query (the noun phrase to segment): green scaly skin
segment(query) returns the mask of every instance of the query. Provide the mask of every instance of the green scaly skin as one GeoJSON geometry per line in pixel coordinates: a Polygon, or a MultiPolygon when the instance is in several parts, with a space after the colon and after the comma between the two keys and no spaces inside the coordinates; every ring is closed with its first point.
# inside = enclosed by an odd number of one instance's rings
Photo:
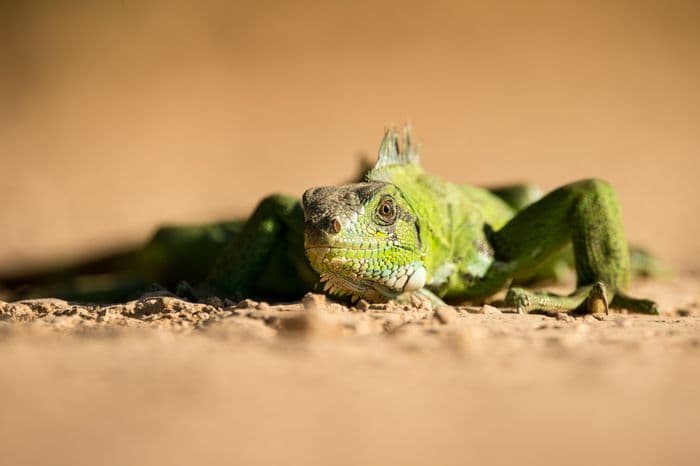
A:
{"type": "MultiPolygon", "coordinates": [[[[468,185],[456,185],[426,174],[421,168],[407,129],[401,139],[396,131],[388,129],[381,144],[377,163],[364,182],[334,187],[311,188],[303,195],[305,261],[298,246],[287,251],[291,263],[310,263],[329,294],[376,302],[394,299],[405,293],[427,292],[450,301],[478,300],[491,296],[512,282],[526,281],[541,272],[543,266],[560,262],[568,246],[572,250],[577,277],[577,289],[568,297],[511,288],[506,296],[506,304],[522,312],[537,310],[607,312],[609,307],[623,307],[633,312],[658,313],[657,306],[651,301],[634,299],[623,294],[630,281],[630,258],[615,194],[608,184],[599,180],[584,180],[561,187],[518,211],[506,202],[510,190],[491,191],[468,185]]],[[[302,220],[298,207],[281,209],[279,205],[298,206],[292,198],[268,198],[253,215],[271,223],[263,234],[259,229],[261,223],[251,220],[218,262],[210,282],[218,292],[240,296],[249,292],[255,277],[264,277],[261,265],[278,259],[264,246],[256,249],[254,270],[251,261],[240,261],[240,250],[260,245],[264,236],[269,243],[297,241],[302,220]],[[228,278],[239,274],[241,265],[246,267],[246,280],[228,278]]],[[[317,282],[309,272],[305,271],[303,282],[311,289],[317,282]]]]}
{"type": "MultiPolygon", "coordinates": [[[[622,227],[618,202],[612,188],[601,180],[584,180],[561,187],[544,196],[536,189],[523,184],[490,190],[468,185],[456,185],[424,173],[407,129],[402,133],[388,129],[380,146],[378,162],[362,182],[339,186],[308,189],[301,200],[280,194],[263,199],[247,221],[235,221],[200,227],[178,227],[160,231],[145,247],[118,257],[111,298],[127,296],[143,280],[159,281],[173,290],[177,278],[200,284],[195,289],[181,283],[178,289],[199,297],[215,295],[237,299],[256,297],[277,300],[296,299],[306,292],[323,289],[334,297],[382,302],[413,292],[450,301],[481,301],[513,283],[528,283],[557,278],[574,263],[578,286],[570,296],[559,296],[513,287],[507,292],[506,305],[524,313],[539,309],[549,312],[572,311],[607,312],[609,307],[653,314],[659,311],[652,301],[632,298],[624,294],[631,275],[630,253],[622,227]],[[214,262],[214,267],[205,275],[206,264],[214,262]],[[190,266],[186,257],[199,257],[190,266]]],[[[656,263],[641,251],[634,251],[635,266],[642,274],[655,271],[656,263]]],[[[79,268],[62,273],[68,278],[79,268]]],[[[113,257],[106,264],[116,265],[113,257]]]]}

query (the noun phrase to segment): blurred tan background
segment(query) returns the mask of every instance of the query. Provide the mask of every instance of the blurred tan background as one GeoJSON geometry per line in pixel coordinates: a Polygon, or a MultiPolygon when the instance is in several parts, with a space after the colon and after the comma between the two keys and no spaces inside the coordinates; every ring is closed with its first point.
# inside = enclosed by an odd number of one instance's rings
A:
{"type": "Polygon", "coordinates": [[[145,239],[158,223],[211,220],[249,212],[260,197],[275,190],[300,195],[308,186],[341,182],[356,172],[359,152],[374,154],[385,124],[410,121],[424,146],[424,163],[429,170],[457,182],[492,183],[528,180],[548,189],[580,177],[600,176],[614,183],[621,198],[629,237],[683,268],[700,266],[700,189],[697,184],[700,150],[700,3],[691,1],[567,2],[406,2],[162,1],[106,0],[61,2],[47,1],[2,2],[0,9],[0,195],[0,273],[74,259],[145,239]]]}

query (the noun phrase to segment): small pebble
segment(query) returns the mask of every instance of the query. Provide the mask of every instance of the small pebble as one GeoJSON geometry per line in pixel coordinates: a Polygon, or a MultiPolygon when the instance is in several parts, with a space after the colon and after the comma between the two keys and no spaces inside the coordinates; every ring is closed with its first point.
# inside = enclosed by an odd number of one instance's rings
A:
{"type": "Polygon", "coordinates": [[[224,303],[221,299],[221,298],[214,296],[205,299],[204,303],[211,306],[218,308],[220,308],[224,307],[224,303]]]}
{"type": "Polygon", "coordinates": [[[303,306],[306,311],[314,311],[322,309],[326,306],[327,302],[325,295],[312,293],[308,293],[303,296],[301,301],[303,306]]]}
{"type": "Polygon", "coordinates": [[[439,306],[434,312],[434,317],[441,323],[446,325],[451,323],[455,321],[458,317],[457,313],[455,309],[449,306],[439,306]]]}
{"type": "Polygon", "coordinates": [[[236,305],[236,308],[243,309],[247,309],[256,308],[257,304],[259,304],[255,301],[250,299],[245,299],[241,301],[236,305]]]}
{"type": "Polygon", "coordinates": [[[278,324],[280,332],[285,335],[301,337],[323,337],[336,336],[340,334],[342,330],[342,325],[335,319],[320,311],[314,310],[305,312],[298,312],[278,320],[278,324]]]}
{"type": "Polygon", "coordinates": [[[481,308],[481,313],[489,315],[503,314],[501,310],[493,306],[486,304],[484,304],[481,308]]]}
{"type": "Polygon", "coordinates": [[[370,305],[366,300],[362,299],[361,299],[357,302],[356,307],[357,309],[363,312],[367,312],[370,308],[370,305]]]}

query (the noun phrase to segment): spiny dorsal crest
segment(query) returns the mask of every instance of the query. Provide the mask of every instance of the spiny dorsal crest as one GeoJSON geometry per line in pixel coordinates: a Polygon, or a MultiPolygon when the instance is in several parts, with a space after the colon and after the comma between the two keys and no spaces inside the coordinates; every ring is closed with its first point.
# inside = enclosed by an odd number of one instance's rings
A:
{"type": "Polygon", "coordinates": [[[419,147],[413,146],[411,138],[411,130],[409,125],[405,125],[403,129],[403,137],[400,137],[398,129],[391,127],[385,129],[385,133],[380,145],[378,159],[374,167],[368,174],[368,180],[374,180],[381,178],[381,174],[387,168],[395,166],[401,166],[412,165],[420,168],[419,147]]]}

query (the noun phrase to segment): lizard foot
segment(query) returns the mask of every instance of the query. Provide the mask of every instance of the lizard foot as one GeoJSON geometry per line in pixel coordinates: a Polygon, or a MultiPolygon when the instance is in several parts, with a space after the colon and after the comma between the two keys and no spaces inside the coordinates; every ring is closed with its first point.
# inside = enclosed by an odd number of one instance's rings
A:
{"type": "Polygon", "coordinates": [[[527,313],[538,311],[550,314],[556,314],[581,310],[592,313],[607,312],[608,308],[608,300],[605,286],[601,283],[597,283],[591,287],[584,287],[579,289],[571,295],[564,296],[540,291],[532,291],[522,288],[510,288],[507,293],[505,299],[506,306],[513,308],[519,313],[527,313]]]}
{"type": "Polygon", "coordinates": [[[533,309],[532,305],[531,292],[528,291],[522,288],[510,288],[507,292],[504,302],[506,306],[515,309],[519,313],[528,313],[533,309]]]}

